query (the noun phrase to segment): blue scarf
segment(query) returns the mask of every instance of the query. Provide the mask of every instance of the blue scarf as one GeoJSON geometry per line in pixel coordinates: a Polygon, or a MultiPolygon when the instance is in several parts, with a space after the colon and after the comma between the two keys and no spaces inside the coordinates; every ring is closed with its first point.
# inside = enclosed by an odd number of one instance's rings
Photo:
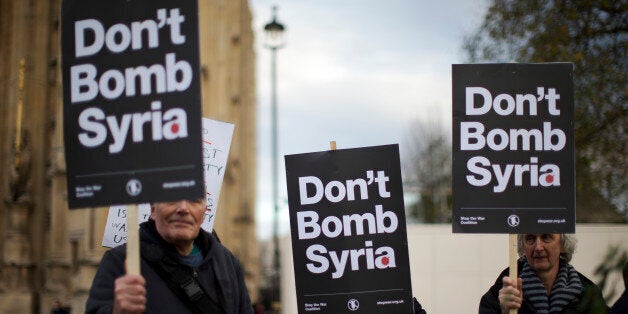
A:
{"type": "Polygon", "coordinates": [[[188,256],[180,255],[179,253],[179,259],[182,263],[187,265],[191,267],[196,267],[201,264],[203,260],[203,256],[201,251],[198,246],[194,242],[193,245],[193,249],[189,255],[188,256]]]}
{"type": "Polygon", "coordinates": [[[538,277],[534,272],[525,260],[521,274],[522,282],[522,287],[524,298],[532,303],[535,309],[536,313],[542,314],[559,313],[569,304],[575,300],[578,300],[584,291],[584,288],[579,278],[578,274],[572,266],[566,263],[561,263],[559,269],[557,277],[548,296],[547,292],[545,288],[538,277]]]}

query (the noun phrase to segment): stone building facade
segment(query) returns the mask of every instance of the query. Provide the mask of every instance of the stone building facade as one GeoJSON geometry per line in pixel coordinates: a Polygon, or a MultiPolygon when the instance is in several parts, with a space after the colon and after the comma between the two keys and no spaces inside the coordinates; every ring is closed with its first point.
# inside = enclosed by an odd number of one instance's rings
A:
{"type": "MultiPolygon", "coordinates": [[[[104,249],[101,244],[108,208],[68,210],[66,198],[66,184],[62,126],[63,101],[62,96],[60,30],[61,0],[0,0],[0,198],[0,313],[48,313],[54,299],[72,307],[73,314],[83,312],[88,291],[104,249]]],[[[236,124],[219,204],[215,228],[223,243],[239,257],[245,268],[247,283],[253,299],[257,293],[259,275],[254,216],[255,184],[255,136],[256,118],[252,19],[247,0],[198,0],[199,6],[203,116],[236,124]]]]}

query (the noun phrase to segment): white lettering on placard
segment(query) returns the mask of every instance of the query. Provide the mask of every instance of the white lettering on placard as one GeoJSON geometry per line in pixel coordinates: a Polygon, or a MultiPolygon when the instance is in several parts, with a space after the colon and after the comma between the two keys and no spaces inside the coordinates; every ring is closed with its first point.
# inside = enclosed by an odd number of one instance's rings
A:
{"type": "Polygon", "coordinates": [[[127,50],[130,46],[132,50],[139,50],[143,48],[143,34],[146,34],[146,40],[149,48],[155,48],[159,46],[159,29],[167,25],[169,26],[171,43],[179,45],[185,43],[185,36],[181,34],[181,25],[185,20],[184,16],[179,14],[179,9],[174,8],[169,11],[170,15],[168,18],[166,9],[161,9],[157,10],[157,20],[148,19],[148,20],[131,22],[130,27],[122,23],[114,24],[106,30],[103,24],[99,21],[95,19],[86,19],[75,22],[75,54],[77,58],[89,56],[99,53],[105,45],[110,52],[119,53],[127,50]],[[93,40],[90,44],[86,42],[87,34],[93,35],[93,40]]]}
{"type": "MultiPolygon", "coordinates": [[[[492,186],[494,194],[504,192],[510,187],[561,187],[560,166],[551,162],[539,163],[539,157],[533,156],[527,161],[521,161],[518,156],[516,162],[494,162],[489,159],[489,152],[551,152],[563,152],[568,145],[568,134],[562,129],[556,126],[556,117],[561,115],[560,103],[561,97],[556,87],[536,86],[536,93],[524,92],[493,93],[485,87],[477,86],[465,87],[465,113],[468,118],[491,114],[501,116],[522,116],[522,121],[530,121],[538,127],[514,128],[487,127],[487,125],[502,125],[506,124],[483,121],[460,121],[460,151],[479,151],[486,152],[487,156],[470,156],[466,161],[467,174],[466,181],[474,187],[492,186]],[[548,117],[548,121],[539,121],[531,118],[539,115],[548,117]]],[[[545,158],[547,154],[540,155],[545,158]]]]}
{"type": "Polygon", "coordinates": [[[377,171],[377,177],[371,169],[366,172],[366,180],[362,178],[358,178],[351,180],[346,180],[344,183],[339,181],[331,181],[323,185],[323,182],[318,177],[310,176],[299,177],[299,183],[300,201],[301,205],[306,205],[315,204],[321,201],[324,197],[329,201],[335,203],[339,202],[345,199],[352,201],[356,199],[355,191],[357,187],[361,201],[368,199],[368,190],[367,186],[374,182],[377,183],[379,196],[383,198],[389,198],[391,193],[387,190],[386,183],[390,180],[383,171],[377,171]],[[314,188],[314,194],[308,194],[308,186],[314,188]]]}
{"type": "Polygon", "coordinates": [[[546,95],[544,87],[537,87],[537,96],[530,94],[516,94],[514,97],[508,94],[499,94],[493,98],[490,91],[482,87],[466,87],[465,106],[467,115],[482,115],[487,114],[492,108],[497,115],[506,116],[514,113],[519,116],[525,115],[525,108],[527,103],[528,113],[531,116],[537,116],[537,110],[538,102],[546,100],[548,113],[555,116],[560,115],[560,111],[557,107],[556,101],[560,99],[560,95],[556,93],[555,88],[549,88],[546,95]],[[475,103],[476,95],[481,97],[483,101],[478,104],[475,103]]]}
{"type": "Polygon", "coordinates": [[[527,151],[531,150],[540,151],[560,151],[566,146],[566,134],[560,129],[552,128],[551,122],[543,122],[543,129],[510,129],[507,131],[499,128],[493,129],[484,135],[485,131],[484,125],[480,122],[460,122],[460,149],[464,151],[467,150],[479,150],[483,149],[487,146],[494,151],[500,151],[507,148],[511,151],[516,151],[520,150],[527,151]]]}
{"type": "Polygon", "coordinates": [[[159,141],[163,139],[170,140],[188,137],[188,125],[187,114],[185,110],[181,108],[172,108],[166,111],[162,114],[160,101],[153,101],[151,104],[151,111],[144,112],[128,113],[124,114],[119,118],[114,115],[106,116],[102,109],[95,107],[91,107],[83,110],[79,117],[79,126],[81,129],[78,136],[80,143],[87,147],[97,147],[103,144],[107,140],[109,133],[113,142],[109,146],[108,152],[113,154],[121,152],[126,144],[129,132],[130,130],[132,134],[132,142],[138,143],[144,141],[144,124],[150,124],[151,135],[152,141],[159,141]]]}
{"type": "Polygon", "coordinates": [[[474,186],[485,186],[489,184],[493,181],[493,174],[497,182],[492,190],[497,193],[504,192],[511,181],[513,186],[523,186],[524,179],[527,175],[529,186],[533,187],[540,186],[544,187],[555,186],[560,186],[560,168],[554,164],[545,164],[539,166],[537,157],[531,157],[529,164],[507,164],[503,166],[496,164],[492,164],[488,158],[481,156],[476,156],[469,159],[467,163],[467,168],[472,174],[466,176],[467,182],[474,186]]]}
{"type": "Polygon", "coordinates": [[[165,65],[155,64],[149,67],[144,66],[130,67],[123,70],[111,69],[106,71],[98,78],[98,71],[95,65],[89,64],[74,65],[70,68],[71,88],[71,102],[74,103],[90,101],[96,98],[99,93],[106,99],[116,99],[124,93],[127,97],[137,96],[136,80],[140,80],[140,95],[149,95],[153,93],[152,83],[156,83],[154,93],[160,94],[170,92],[185,91],[191,85],[193,76],[191,64],[184,60],[177,61],[175,53],[167,53],[165,57],[165,65]]]}
{"type": "Polygon", "coordinates": [[[313,239],[319,237],[321,233],[329,238],[334,238],[342,234],[346,236],[369,234],[388,233],[392,233],[396,231],[398,227],[398,218],[394,212],[390,211],[384,211],[382,205],[375,205],[375,215],[368,213],[347,215],[343,215],[342,219],[332,215],[324,218],[320,224],[318,223],[319,219],[319,214],[314,211],[301,211],[297,212],[297,224],[299,239],[313,239]]]}
{"type": "Polygon", "coordinates": [[[341,278],[349,265],[352,271],[359,271],[362,265],[369,269],[375,269],[396,268],[395,252],[392,247],[384,246],[373,249],[373,241],[365,241],[364,248],[357,249],[343,250],[338,252],[329,250],[322,244],[314,244],[308,247],[306,251],[306,256],[311,262],[306,264],[307,270],[315,274],[320,274],[329,270],[330,266],[330,260],[333,267],[331,277],[335,279],[341,278]]]}

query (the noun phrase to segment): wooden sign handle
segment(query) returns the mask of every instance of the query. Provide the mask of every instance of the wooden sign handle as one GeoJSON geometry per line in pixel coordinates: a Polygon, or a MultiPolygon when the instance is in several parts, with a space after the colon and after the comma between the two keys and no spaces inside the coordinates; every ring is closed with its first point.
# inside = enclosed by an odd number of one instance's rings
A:
{"type": "Polygon", "coordinates": [[[140,243],[139,238],[138,215],[138,208],[137,204],[127,205],[126,226],[127,233],[126,252],[126,262],[127,274],[133,274],[140,275],[140,243]]]}
{"type": "MultiPolygon", "coordinates": [[[[509,234],[509,277],[514,279],[517,284],[518,270],[518,265],[517,260],[518,262],[517,241],[517,234],[509,234]]],[[[517,314],[518,311],[515,309],[511,309],[508,314],[517,314]]]]}

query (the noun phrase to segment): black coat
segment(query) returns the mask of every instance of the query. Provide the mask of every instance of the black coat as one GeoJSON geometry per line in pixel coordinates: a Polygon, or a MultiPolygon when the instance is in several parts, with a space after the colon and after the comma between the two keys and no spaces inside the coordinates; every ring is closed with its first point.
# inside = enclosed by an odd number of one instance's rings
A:
{"type": "MultiPolygon", "coordinates": [[[[578,275],[585,289],[579,300],[571,303],[566,306],[561,313],[566,314],[588,313],[589,314],[604,314],[608,313],[608,308],[600,290],[593,282],[578,272],[578,275]]],[[[509,267],[500,274],[495,283],[482,297],[480,302],[479,309],[479,314],[497,314],[501,313],[498,296],[499,296],[499,290],[503,287],[502,278],[509,275],[509,267]]],[[[520,314],[535,314],[533,305],[525,297],[522,305],[518,312],[520,314]]],[[[523,266],[521,260],[518,264],[518,274],[520,274],[523,266]]]]}
{"type": "Polygon", "coordinates": [[[620,297],[613,305],[610,310],[610,314],[624,314],[628,313],[628,290],[624,290],[624,291],[620,297]]]}
{"type": "MultiPolygon", "coordinates": [[[[227,314],[253,313],[252,307],[247,289],[244,281],[242,267],[237,259],[230,251],[217,241],[213,235],[201,230],[195,242],[204,254],[202,263],[194,268],[181,264],[180,267],[198,274],[197,280],[214,301],[218,302],[225,310],[227,314]]],[[[146,313],[192,313],[186,303],[171,290],[166,282],[156,271],[144,255],[144,246],[163,248],[163,252],[176,259],[176,250],[162,239],[157,233],[152,220],[140,224],[140,240],[142,248],[141,273],[146,281],[147,300],[146,313]]],[[[126,245],[122,245],[106,252],[102,259],[92,284],[86,306],[86,313],[111,313],[113,306],[113,294],[114,280],[125,274],[124,267],[124,262],[126,255],[126,245]]]]}

